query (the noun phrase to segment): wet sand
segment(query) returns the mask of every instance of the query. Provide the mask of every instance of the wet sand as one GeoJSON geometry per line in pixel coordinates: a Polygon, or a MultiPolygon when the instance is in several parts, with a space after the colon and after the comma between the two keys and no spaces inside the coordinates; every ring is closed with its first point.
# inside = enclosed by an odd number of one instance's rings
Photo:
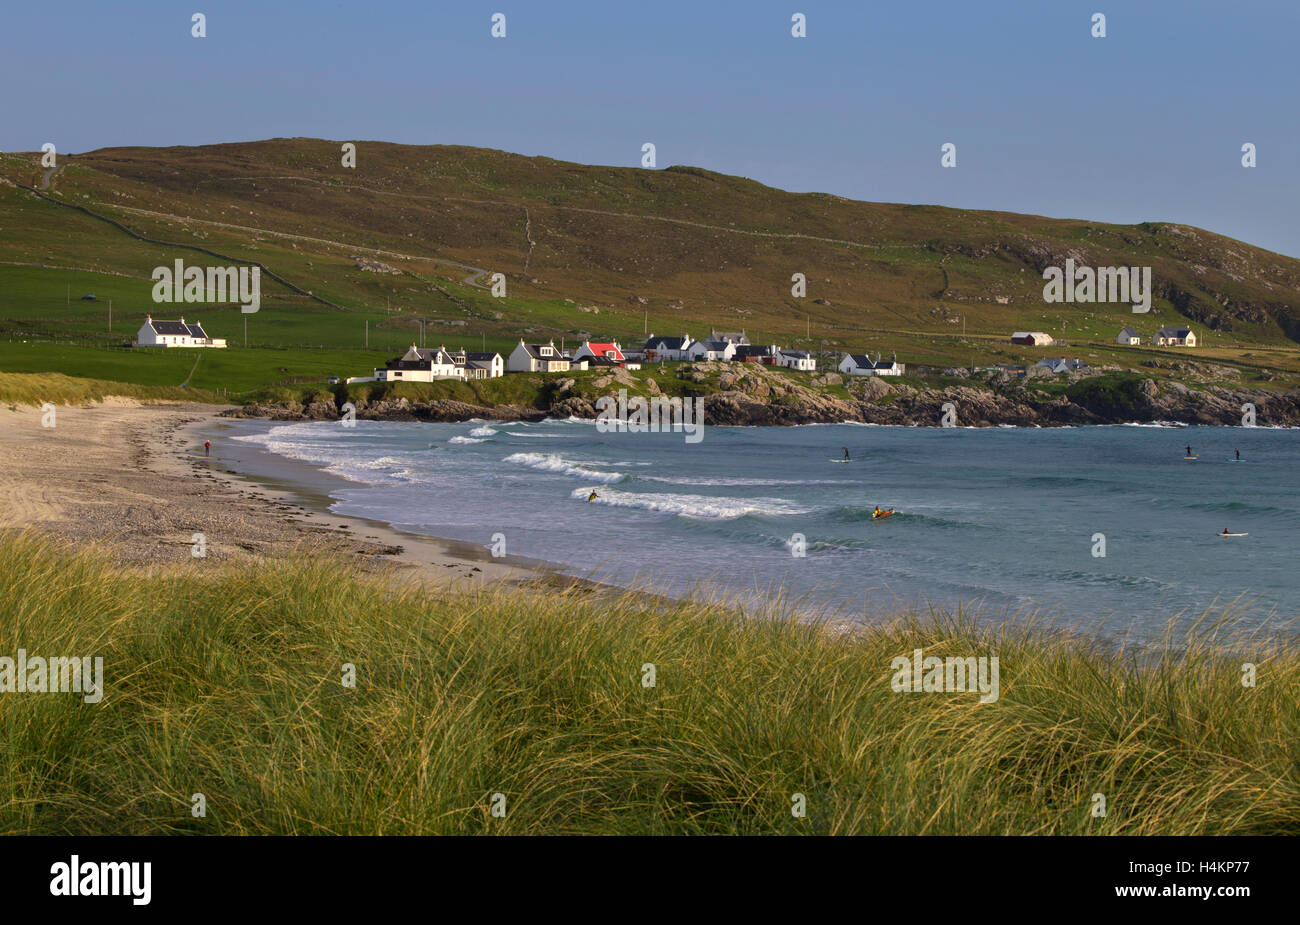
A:
{"type": "Polygon", "coordinates": [[[177,564],[193,560],[194,534],[202,534],[207,561],[231,561],[272,558],[317,551],[343,554],[372,570],[396,567],[408,576],[441,584],[492,581],[573,584],[524,559],[494,559],[486,548],[405,533],[376,522],[330,515],[323,495],[266,480],[250,481],[231,471],[237,460],[219,453],[205,458],[202,435],[220,427],[222,407],[184,403],[145,406],[125,399],[112,399],[85,408],[57,407],[53,427],[44,427],[39,408],[0,409],[0,529],[31,528],[75,544],[92,542],[109,545],[125,565],[177,564]]]}

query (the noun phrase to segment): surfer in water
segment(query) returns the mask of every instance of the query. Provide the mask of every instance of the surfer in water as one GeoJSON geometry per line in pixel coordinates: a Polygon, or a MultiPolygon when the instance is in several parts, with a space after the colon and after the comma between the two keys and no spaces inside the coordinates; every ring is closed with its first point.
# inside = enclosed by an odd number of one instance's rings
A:
{"type": "Polygon", "coordinates": [[[849,451],[847,447],[842,447],[844,461],[850,461],[850,456],[849,451]]]}
{"type": "Polygon", "coordinates": [[[1223,535],[1230,535],[1230,530],[1226,527],[1225,527],[1222,532],[1223,535]]]}
{"type": "Polygon", "coordinates": [[[598,498],[597,490],[593,489],[587,499],[588,502],[592,502],[598,498]]]}

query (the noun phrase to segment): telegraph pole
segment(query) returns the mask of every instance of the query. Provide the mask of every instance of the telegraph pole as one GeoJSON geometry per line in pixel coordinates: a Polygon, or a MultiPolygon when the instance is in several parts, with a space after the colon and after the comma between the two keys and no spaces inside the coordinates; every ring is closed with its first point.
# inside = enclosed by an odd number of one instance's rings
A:
{"type": "Polygon", "coordinates": [[[368,350],[368,318],[365,321],[365,346],[368,350]]]}
{"type": "Polygon", "coordinates": [[[112,316],[111,312],[112,306],[112,302],[111,298],[108,302],[108,330],[111,334],[112,316]]]}

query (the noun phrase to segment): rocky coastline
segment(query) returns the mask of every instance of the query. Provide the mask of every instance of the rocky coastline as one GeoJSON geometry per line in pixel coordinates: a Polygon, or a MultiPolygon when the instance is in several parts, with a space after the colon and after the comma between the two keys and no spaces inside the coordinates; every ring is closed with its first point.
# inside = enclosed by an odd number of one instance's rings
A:
{"type": "MultiPolygon", "coordinates": [[[[737,373],[725,372],[703,392],[706,424],[745,426],[786,426],[851,422],[909,426],[944,426],[945,413],[954,426],[1067,426],[1162,422],[1207,425],[1239,426],[1248,423],[1252,407],[1257,426],[1300,426],[1300,390],[1278,391],[1205,385],[1190,387],[1178,381],[1135,377],[1105,384],[1099,381],[1052,396],[1028,387],[1026,381],[993,381],[931,387],[920,387],[872,378],[846,383],[834,373],[813,378],[808,386],[793,384],[764,370],[743,370],[737,373]],[[829,394],[829,386],[839,386],[841,395],[829,394]]],[[[595,419],[599,394],[616,394],[621,387],[647,396],[675,394],[666,388],[662,393],[653,378],[637,378],[619,369],[618,374],[595,379],[596,394],[579,394],[570,379],[560,382],[537,407],[514,404],[489,405],[448,399],[422,401],[387,397],[352,400],[357,419],[444,422],[460,422],[473,419],[537,421],[548,418],[595,419]]],[[[309,401],[252,402],[225,413],[233,417],[296,421],[341,419],[341,401],[309,401]]],[[[709,369],[688,372],[699,383],[709,369]]]]}

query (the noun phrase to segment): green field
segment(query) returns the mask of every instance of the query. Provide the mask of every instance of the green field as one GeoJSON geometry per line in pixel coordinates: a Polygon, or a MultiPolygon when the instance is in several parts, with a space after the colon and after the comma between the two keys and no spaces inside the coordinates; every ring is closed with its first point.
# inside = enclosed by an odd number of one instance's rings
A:
{"type": "MultiPolygon", "coordinates": [[[[574,344],[586,337],[640,344],[646,331],[703,337],[710,328],[747,331],[752,341],[823,352],[828,360],[843,352],[897,353],[906,364],[945,367],[1033,362],[1045,356],[1070,356],[1139,370],[1146,359],[1225,366],[1239,382],[1286,389],[1300,383],[1300,262],[1195,228],[1158,222],[1130,226],[925,206],[854,202],[817,194],[790,194],[743,179],[680,166],[658,171],[584,166],[472,148],[366,143],[365,172],[341,169],[331,141],[279,139],[246,144],[160,149],[126,148],[63,156],[45,197],[10,184],[41,185],[37,155],[0,153],[0,344],[113,345],[129,341],[147,313],[199,321],[216,337],[251,349],[291,348],[303,358],[287,361],[275,355],[201,362],[197,381],[236,392],[286,378],[365,374],[424,334],[424,345],[509,350],[521,338],[574,344]],[[1103,266],[1152,266],[1156,289],[1150,315],[1134,315],[1126,305],[1044,304],[1040,269],[1069,253],[1103,266]],[[150,273],[179,259],[202,266],[260,262],[286,283],[263,276],[261,312],[244,316],[231,304],[154,304],[150,273]],[[1194,350],[1118,349],[1114,335],[1127,324],[1149,337],[1158,325],[1189,325],[1205,345],[1194,350]],[[1008,344],[1013,330],[1045,330],[1062,343],[1037,351],[1008,344]],[[492,271],[505,274],[509,295],[495,299],[484,284],[492,271]],[[790,296],[791,272],[806,274],[807,297],[790,296]]],[[[14,350],[0,349],[0,369],[74,371],[60,364],[81,358],[93,375],[111,374],[126,382],[178,382],[173,367],[118,365],[93,357],[14,350]]],[[[1156,378],[1179,370],[1147,367],[1156,378]]]]}

